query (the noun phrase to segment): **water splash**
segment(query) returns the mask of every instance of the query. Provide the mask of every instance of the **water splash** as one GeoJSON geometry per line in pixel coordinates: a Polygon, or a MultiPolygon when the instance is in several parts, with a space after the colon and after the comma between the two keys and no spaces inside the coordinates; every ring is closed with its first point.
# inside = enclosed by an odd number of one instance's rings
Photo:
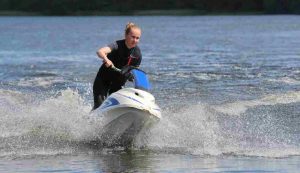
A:
{"type": "Polygon", "coordinates": [[[218,106],[204,104],[200,104],[187,107],[172,112],[172,110],[163,112],[163,120],[149,132],[140,136],[136,141],[137,147],[148,147],[154,150],[194,154],[199,155],[241,155],[254,156],[277,157],[283,157],[291,155],[300,155],[300,144],[299,111],[299,92],[294,92],[281,95],[275,95],[263,97],[257,101],[246,101],[218,106]],[[240,107],[244,108],[246,104],[247,109],[237,109],[240,107]],[[228,110],[232,110],[231,114],[227,114],[228,110]]]}
{"type": "Polygon", "coordinates": [[[79,144],[84,141],[87,141],[97,137],[95,133],[98,124],[87,117],[91,108],[90,106],[85,104],[84,100],[80,96],[77,91],[69,89],[62,91],[55,97],[44,100],[36,104],[31,97],[18,92],[5,90],[1,90],[0,101],[1,99],[1,109],[4,110],[0,112],[0,130],[1,134],[0,141],[0,156],[13,155],[25,155],[30,154],[45,153],[49,152],[53,154],[62,153],[70,153],[77,149],[79,144]]]}
{"type": "MultiPolygon", "coordinates": [[[[241,101],[230,104],[218,105],[198,104],[180,108],[166,107],[163,112],[163,119],[150,130],[142,132],[136,139],[134,144],[136,148],[148,148],[154,151],[158,151],[188,154],[203,155],[240,155],[274,157],[283,157],[291,155],[300,155],[299,116],[299,92],[291,92],[286,94],[267,96],[257,100],[247,101],[241,101]],[[226,110],[233,110],[229,112],[226,110]]],[[[47,155],[68,154],[84,150],[81,145],[99,139],[99,130],[102,126],[100,117],[89,114],[91,107],[80,95],[77,91],[69,89],[60,92],[57,96],[36,102],[35,96],[21,93],[22,92],[7,90],[0,90],[0,106],[1,110],[0,115],[0,157],[19,157],[37,155],[47,155]]]]}

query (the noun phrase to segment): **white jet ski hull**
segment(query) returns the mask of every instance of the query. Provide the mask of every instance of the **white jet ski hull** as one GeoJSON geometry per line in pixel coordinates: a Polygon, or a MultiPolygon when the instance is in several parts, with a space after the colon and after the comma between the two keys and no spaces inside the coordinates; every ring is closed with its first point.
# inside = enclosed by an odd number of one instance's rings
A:
{"type": "Polygon", "coordinates": [[[106,141],[104,142],[108,145],[119,145],[126,146],[130,145],[137,135],[143,130],[149,129],[151,126],[159,121],[159,118],[156,117],[142,110],[140,110],[133,108],[119,108],[121,109],[114,110],[107,113],[107,114],[114,115],[118,115],[116,119],[111,119],[109,118],[107,122],[108,122],[104,127],[102,133],[101,140],[106,141]]]}
{"type": "Polygon", "coordinates": [[[161,115],[160,108],[155,104],[155,100],[153,96],[148,92],[142,90],[131,88],[124,88],[115,93],[111,94],[96,111],[99,111],[99,116],[102,116],[104,124],[101,130],[101,140],[105,145],[112,146],[119,145],[126,146],[131,145],[135,138],[141,131],[146,130],[156,123],[161,119],[161,115]]]}

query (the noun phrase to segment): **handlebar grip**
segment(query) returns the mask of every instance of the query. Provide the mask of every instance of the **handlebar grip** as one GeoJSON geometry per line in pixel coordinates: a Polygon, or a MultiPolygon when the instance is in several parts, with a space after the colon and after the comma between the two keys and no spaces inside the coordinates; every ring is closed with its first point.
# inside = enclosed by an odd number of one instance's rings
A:
{"type": "Polygon", "coordinates": [[[117,72],[121,73],[122,71],[122,70],[112,65],[110,68],[117,72]]]}

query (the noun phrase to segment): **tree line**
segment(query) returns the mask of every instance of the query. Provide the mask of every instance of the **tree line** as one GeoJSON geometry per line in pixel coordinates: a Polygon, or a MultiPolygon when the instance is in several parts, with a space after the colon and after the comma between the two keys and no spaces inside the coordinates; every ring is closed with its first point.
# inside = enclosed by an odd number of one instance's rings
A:
{"type": "Polygon", "coordinates": [[[92,14],[104,14],[133,15],[140,11],[149,11],[154,10],[158,11],[179,10],[177,11],[183,10],[192,11],[196,14],[241,13],[250,13],[273,14],[300,14],[300,0],[0,0],[0,11],[4,12],[8,11],[25,12],[43,15],[61,15],[92,14]]]}

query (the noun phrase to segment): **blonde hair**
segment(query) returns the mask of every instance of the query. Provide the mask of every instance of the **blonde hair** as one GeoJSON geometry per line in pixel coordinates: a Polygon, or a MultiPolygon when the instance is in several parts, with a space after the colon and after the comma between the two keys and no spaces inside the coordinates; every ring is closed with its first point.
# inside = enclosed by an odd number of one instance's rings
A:
{"type": "Polygon", "coordinates": [[[131,22],[128,22],[125,28],[125,35],[129,34],[129,32],[130,32],[132,28],[136,28],[141,30],[140,27],[135,24],[131,22]]]}

